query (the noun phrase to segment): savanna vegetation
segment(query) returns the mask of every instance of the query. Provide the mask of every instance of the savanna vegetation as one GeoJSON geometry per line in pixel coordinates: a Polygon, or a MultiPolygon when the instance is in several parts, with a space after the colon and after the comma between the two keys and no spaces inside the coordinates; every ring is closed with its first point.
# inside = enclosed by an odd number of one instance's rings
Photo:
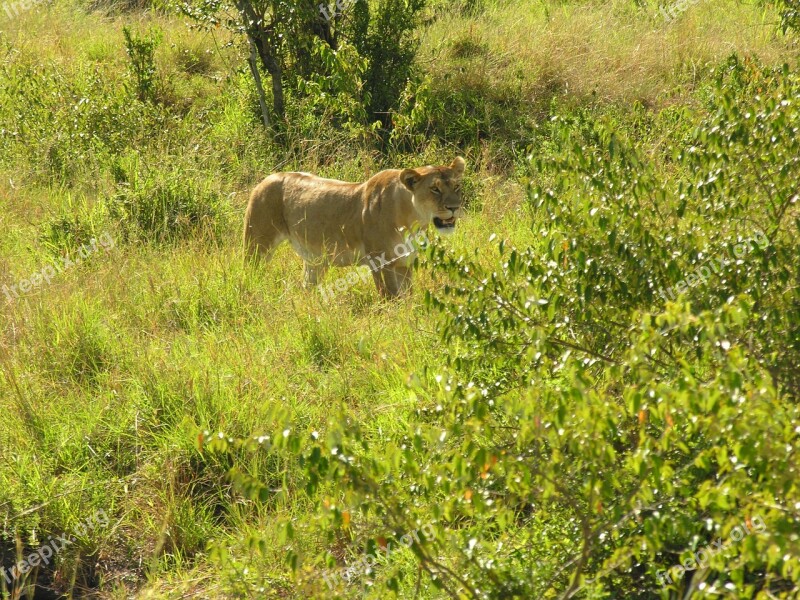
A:
{"type": "MultiPolygon", "coordinates": [[[[700,0],[696,2],[505,0],[348,0],[323,6],[298,0],[46,0],[7,3],[0,8],[0,598],[23,598],[800,598],[800,191],[800,20],[795,2],[700,0]],[[272,171],[301,170],[356,182],[388,167],[446,164],[464,155],[467,214],[451,237],[431,239],[419,258],[410,295],[382,301],[367,281],[328,298],[302,287],[301,260],[285,245],[268,265],[254,268],[242,261],[241,222],[250,188],[272,171]]],[[[323,286],[345,273],[333,268],[323,286]]]]}

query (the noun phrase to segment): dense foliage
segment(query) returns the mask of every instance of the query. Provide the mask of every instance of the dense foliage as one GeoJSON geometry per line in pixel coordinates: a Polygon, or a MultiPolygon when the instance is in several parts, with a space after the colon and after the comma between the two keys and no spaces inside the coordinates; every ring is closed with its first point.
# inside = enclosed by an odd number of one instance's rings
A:
{"type": "MultiPolygon", "coordinates": [[[[410,544],[420,573],[453,598],[608,597],[793,597],[800,592],[798,454],[800,447],[797,375],[800,371],[800,274],[795,256],[800,224],[796,183],[800,177],[800,79],[786,68],[774,71],[732,58],[719,73],[717,85],[706,100],[716,109],[692,131],[687,149],[676,149],[672,161],[680,176],[661,181],[649,159],[606,126],[581,117],[554,118],[549,127],[559,151],[546,160],[532,161],[532,171],[550,173],[551,183],[531,186],[532,224],[543,245],[519,250],[501,240],[489,265],[433,247],[428,254],[451,281],[427,301],[445,315],[443,337],[453,351],[435,389],[411,386],[421,408],[399,435],[374,440],[345,418],[333,419],[322,436],[279,419],[273,438],[233,443],[239,449],[299,461],[305,486],[332,541],[350,531],[366,554],[378,556],[386,531],[398,541],[406,532],[431,522],[435,533],[410,544]],[[728,553],[704,552],[719,538],[727,542],[728,553]]],[[[250,498],[270,498],[269,489],[235,467],[232,482],[250,498]]],[[[331,565],[331,555],[302,556],[290,551],[289,563],[302,579],[305,565],[331,565]]],[[[208,451],[227,450],[232,442],[221,435],[206,441],[208,451]]],[[[386,585],[397,590],[406,569],[396,569],[386,585]]]]}
{"type": "MultiPolygon", "coordinates": [[[[305,81],[326,77],[333,82],[342,79],[347,85],[334,85],[332,89],[319,91],[332,97],[342,94],[355,96],[365,113],[362,122],[369,116],[369,122],[377,120],[389,125],[388,112],[395,109],[410,74],[417,47],[414,35],[418,13],[426,6],[424,0],[382,0],[372,3],[362,0],[329,4],[308,0],[284,2],[240,0],[236,2],[220,2],[215,0],[182,3],[180,8],[202,26],[210,29],[224,23],[231,31],[244,34],[260,59],[260,63],[272,81],[272,108],[281,122],[285,116],[284,86],[289,83],[292,90],[307,96],[313,88],[303,85],[305,81]],[[347,57],[346,61],[364,62],[356,82],[339,75],[348,70],[348,65],[335,59],[337,52],[347,52],[349,46],[355,49],[358,58],[347,57]]],[[[260,85],[258,72],[254,72],[255,81],[260,85]]]]}

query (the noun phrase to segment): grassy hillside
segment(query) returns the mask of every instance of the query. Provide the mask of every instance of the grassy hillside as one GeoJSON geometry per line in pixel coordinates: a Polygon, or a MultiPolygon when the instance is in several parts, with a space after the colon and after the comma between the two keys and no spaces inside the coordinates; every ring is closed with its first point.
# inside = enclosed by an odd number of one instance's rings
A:
{"type": "MultiPolygon", "coordinates": [[[[411,294],[396,301],[380,301],[371,283],[359,283],[327,301],[315,290],[302,289],[301,260],[285,245],[267,267],[249,270],[241,263],[241,222],[249,190],[274,170],[303,170],[356,182],[388,167],[449,163],[457,153],[466,156],[468,217],[436,247],[485,269],[486,278],[508,267],[496,243],[545,257],[552,245],[541,229],[548,218],[534,202],[537,186],[553,185],[560,175],[535,166],[563,155],[557,116],[584,133],[597,121],[614,130],[668,186],[692,175],[691,168],[672,159],[698,125],[720,106],[713,85],[735,61],[747,73],[798,62],[798,36],[778,32],[774,6],[721,1],[698,3],[667,23],[654,3],[487,1],[482,3],[430,3],[417,30],[420,41],[415,76],[384,140],[369,126],[344,125],[290,92],[284,138],[276,141],[263,127],[242,44],[223,31],[200,32],[173,10],[65,2],[39,3],[11,19],[0,10],[0,203],[0,375],[0,566],[10,568],[49,539],[101,515],[45,564],[9,584],[0,573],[0,596],[128,598],[251,597],[381,597],[396,574],[398,597],[449,597],[421,568],[414,549],[401,549],[355,582],[326,586],[323,569],[353,565],[373,538],[409,531],[379,512],[360,511],[350,492],[323,478],[316,487],[307,487],[307,463],[293,458],[292,439],[358,431],[378,460],[411,442],[410,434],[449,411],[446,372],[481,386],[504,381],[506,398],[526,399],[525,378],[492,354],[488,340],[483,360],[468,335],[454,335],[461,322],[425,297],[445,297],[459,266],[438,269],[435,251],[421,261],[411,294]],[[122,34],[127,24],[142,38],[160,40],[155,49],[155,99],[140,100],[122,34]],[[270,436],[278,449],[284,434],[286,454],[204,446],[212,435],[233,439],[270,436]],[[252,498],[230,469],[259,481],[252,498]],[[463,370],[449,361],[463,355],[463,370]]],[[[568,567],[582,541],[567,502],[515,504],[502,553],[486,527],[480,543],[494,548],[471,565],[516,548],[500,579],[528,581],[515,590],[481,595],[471,576],[458,597],[664,597],[645,559],[620,580],[602,555],[585,572],[602,583],[576,588],[568,567]]],[[[435,559],[457,569],[456,549],[472,548],[469,516],[411,500],[418,528],[434,520],[449,532],[435,559]]],[[[797,551],[797,490],[788,484],[768,529],[797,551]]],[[[748,381],[770,389],[773,413],[791,424],[798,391],[753,375],[748,381]]],[[[676,217],[650,229],[658,239],[682,228],[694,241],[748,233],[741,229],[698,232],[693,221],[676,217]]],[[[391,498],[413,497],[414,475],[384,479],[378,489],[391,498]]],[[[796,244],[797,204],[791,203],[772,243],[796,244]]],[[[505,421],[493,429],[464,424],[459,431],[476,444],[502,438],[505,421]]],[[[791,554],[782,579],[772,594],[797,591],[797,554],[791,554]]],[[[787,427],[786,473],[797,468],[796,434],[787,427]]],[[[629,383],[598,375],[609,398],[629,383]]],[[[693,374],[712,382],[717,363],[702,363],[693,374]]],[[[674,543],[664,565],[676,563],[689,535],[674,543]]],[[[566,370],[538,387],[552,391],[571,377],[566,370]]],[[[780,297],[796,308],[796,274],[780,297]]],[[[797,332],[788,326],[774,345],[790,347],[797,332]]],[[[751,98],[761,92],[728,79],[726,85],[751,98]]],[[[693,507],[684,513],[689,523],[714,516],[693,507]]],[[[763,208],[755,203],[747,211],[756,231],[763,208]]],[[[563,197],[577,206],[589,196],[577,192],[563,197]]],[[[635,310],[665,310],[652,299],[635,310]]],[[[322,284],[328,285],[345,272],[333,269],[322,284]]],[[[580,486],[565,473],[560,485],[580,486]]]]}

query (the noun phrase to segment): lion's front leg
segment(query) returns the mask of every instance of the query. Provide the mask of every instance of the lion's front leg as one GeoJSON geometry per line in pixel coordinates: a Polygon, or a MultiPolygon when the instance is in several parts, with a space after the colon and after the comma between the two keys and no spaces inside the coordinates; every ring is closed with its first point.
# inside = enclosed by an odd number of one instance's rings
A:
{"type": "Polygon", "coordinates": [[[388,293],[383,277],[383,270],[376,269],[372,270],[372,274],[375,285],[378,292],[381,297],[387,297],[388,293]]]}
{"type": "Polygon", "coordinates": [[[316,263],[304,262],[304,280],[303,284],[306,289],[316,286],[327,270],[327,265],[320,262],[316,263]]]}
{"type": "Polygon", "coordinates": [[[386,288],[385,295],[391,297],[395,297],[409,290],[411,286],[412,274],[412,267],[398,264],[393,264],[383,268],[383,276],[386,288]]]}

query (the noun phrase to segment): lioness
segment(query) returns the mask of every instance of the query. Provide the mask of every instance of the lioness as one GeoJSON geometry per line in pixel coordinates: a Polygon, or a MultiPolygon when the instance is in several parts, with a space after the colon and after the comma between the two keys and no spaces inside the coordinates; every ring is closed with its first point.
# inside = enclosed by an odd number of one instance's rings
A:
{"type": "Polygon", "coordinates": [[[410,287],[412,259],[403,239],[414,230],[424,228],[432,222],[438,231],[450,233],[462,214],[461,181],[465,167],[465,159],[458,157],[448,166],[427,166],[415,169],[393,169],[381,171],[363,183],[350,183],[297,172],[276,173],[265,178],[251,193],[244,221],[244,244],[246,255],[270,258],[277,245],[288,239],[305,263],[304,282],[307,287],[315,285],[330,265],[342,266],[375,264],[376,257],[380,266],[372,272],[377,289],[382,296],[396,296],[410,287]]]}

